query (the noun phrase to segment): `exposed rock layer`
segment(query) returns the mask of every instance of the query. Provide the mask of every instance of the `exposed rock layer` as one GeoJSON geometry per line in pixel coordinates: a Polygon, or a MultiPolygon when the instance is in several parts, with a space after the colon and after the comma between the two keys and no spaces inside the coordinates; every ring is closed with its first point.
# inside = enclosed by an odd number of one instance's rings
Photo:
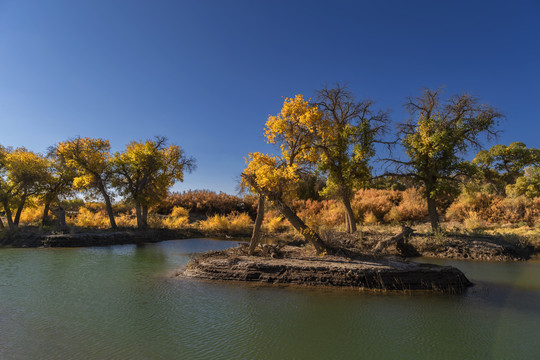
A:
{"type": "Polygon", "coordinates": [[[316,286],[331,286],[383,290],[424,290],[459,293],[463,291],[472,284],[463,273],[454,267],[415,263],[394,258],[378,259],[347,258],[327,255],[323,257],[294,254],[287,256],[288,253],[294,253],[293,247],[285,247],[285,258],[274,258],[240,255],[233,249],[225,251],[205,253],[188,265],[181,275],[188,277],[215,280],[229,280],[278,284],[286,284],[316,286]]]}

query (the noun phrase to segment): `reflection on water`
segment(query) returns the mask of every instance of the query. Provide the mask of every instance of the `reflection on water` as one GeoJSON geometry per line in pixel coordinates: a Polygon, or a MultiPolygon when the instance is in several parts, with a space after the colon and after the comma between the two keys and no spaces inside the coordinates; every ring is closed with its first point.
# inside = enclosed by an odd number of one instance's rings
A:
{"type": "Polygon", "coordinates": [[[178,279],[170,276],[176,269],[185,265],[193,253],[230,247],[234,242],[195,239],[165,242],[142,246],[128,245],[99,248],[59,249],[0,249],[0,359],[206,359],[361,358],[533,358],[538,355],[537,337],[540,330],[540,262],[514,263],[480,263],[436,260],[440,263],[458,266],[476,285],[462,295],[449,296],[441,295],[365,294],[354,291],[263,287],[178,279]]]}

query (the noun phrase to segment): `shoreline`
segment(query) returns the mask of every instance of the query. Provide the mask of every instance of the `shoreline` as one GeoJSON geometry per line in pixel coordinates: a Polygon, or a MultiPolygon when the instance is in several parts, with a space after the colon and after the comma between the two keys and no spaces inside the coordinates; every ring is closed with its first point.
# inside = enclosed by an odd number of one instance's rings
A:
{"type": "MultiPolygon", "coordinates": [[[[88,231],[84,229],[63,234],[54,234],[36,229],[28,229],[22,228],[14,232],[5,232],[0,239],[0,247],[32,248],[41,247],[82,247],[153,243],[168,240],[177,240],[195,238],[217,238],[225,240],[249,241],[249,235],[245,233],[232,233],[204,232],[194,229],[180,229],[116,230],[96,230],[88,231]]],[[[408,258],[418,257],[439,258],[488,262],[493,261],[500,262],[523,261],[538,253],[538,249],[530,247],[519,247],[492,236],[462,236],[448,235],[442,241],[433,239],[425,236],[414,234],[406,243],[410,251],[406,253],[396,246],[391,246],[383,250],[380,255],[408,258]]],[[[330,243],[337,241],[339,247],[351,249],[359,253],[373,254],[373,249],[381,239],[381,235],[364,238],[360,241],[353,235],[335,232],[329,235],[331,239],[330,243]]],[[[269,234],[268,239],[291,239],[280,234],[275,236],[269,234]]],[[[288,241],[279,240],[278,243],[287,243],[288,241]]],[[[384,234],[385,237],[393,234],[384,234]]]]}

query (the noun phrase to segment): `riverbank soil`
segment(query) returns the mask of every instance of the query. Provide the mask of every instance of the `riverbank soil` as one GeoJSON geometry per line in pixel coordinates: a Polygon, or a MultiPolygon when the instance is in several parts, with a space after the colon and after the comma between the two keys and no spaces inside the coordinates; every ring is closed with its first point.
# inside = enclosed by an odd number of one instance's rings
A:
{"type": "Polygon", "coordinates": [[[148,243],[166,240],[171,240],[204,237],[205,235],[198,231],[193,229],[152,229],[140,231],[141,230],[119,230],[121,231],[103,230],[78,229],[76,231],[60,234],[56,234],[45,231],[38,228],[22,228],[15,231],[6,231],[0,238],[0,245],[14,247],[82,247],[148,243]]]}
{"type": "MultiPolygon", "coordinates": [[[[399,239],[400,229],[391,230],[383,229],[381,230],[358,231],[353,234],[349,234],[336,231],[322,231],[321,236],[327,245],[333,248],[371,255],[384,255],[406,257],[414,257],[419,256],[440,258],[461,259],[484,261],[517,261],[529,259],[532,254],[537,253],[539,249],[532,246],[521,246],[509,243],[497,236],[473,235],[451,235],[447,234],[435,236],[422,233],[405,234],[399,239]]],[[[99,246],[126,244],[135,244],[168,240],[206,237],[249,240],[244,233],[219,233],[203,232],[195,228],[177,229],[152,229],[141,231],[132,229],[119,231],[105,230],[95,230],[82,228],[70,229],[68,233],[56,234],[39,227],[23,227],[14,231],[5,230],[0,233],[0,246],[21,247],[76,247],[99,246]]],[[[280,234],[266,234],[263,240],[270,243],[275,242],[296,243],[294,233],[282,233],[280,234]]]]}
{"type": "Polygon", "coordinates": [[[265,245],[258,248],[254,256],[248,256],[246,244],[232,249],[205,253],[193,260],[179,275],[183,277],[213,280],[255,282],[259,283],[310,286],[345,287],[364,290],[397,291],[423,290],[450,293],[460,293],[473,284],[455,267],[416,263],[394,257],[377,257],[352,253],[320,256],[309,246],[279,246],[265,245]]]}
{"type": "MultiPolygon", "coordinates": [[[[418,234],[413,232],[404,238],[402,242],[392,243],[382,249],[379,254],[409,257],[420,256],[424,257],[482,261],[521,261],[529,259],[538,250],[531,246],[522,247],[508,242],[496,236],[474,235],[456,235],[452,234],[438,235],[418,234]]],[[[379,244],[399,235],[396,233],[371,231],[353,235],[334,233],[330,233],[324,237],[332,243],[344,244],[365,253],[373,253],[379,244]]]]}

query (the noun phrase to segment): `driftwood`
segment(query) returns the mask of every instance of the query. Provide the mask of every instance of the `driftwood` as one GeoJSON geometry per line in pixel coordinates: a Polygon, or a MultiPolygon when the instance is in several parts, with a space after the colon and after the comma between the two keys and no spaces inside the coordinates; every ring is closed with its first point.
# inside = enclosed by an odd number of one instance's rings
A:
{"type": "Polygon", "coordinates": [[[374,254],[380,253],[384,249],[390,246],[395,244],[396,248],[402,255],[407,256],[419,256],[416,250],[409,244],[407,242],[408,237],[414,233],[413,229],[407,226],[402,226],[402,231],[397,235],[387,240],[380,241],[374,248],[374,254]]]}

